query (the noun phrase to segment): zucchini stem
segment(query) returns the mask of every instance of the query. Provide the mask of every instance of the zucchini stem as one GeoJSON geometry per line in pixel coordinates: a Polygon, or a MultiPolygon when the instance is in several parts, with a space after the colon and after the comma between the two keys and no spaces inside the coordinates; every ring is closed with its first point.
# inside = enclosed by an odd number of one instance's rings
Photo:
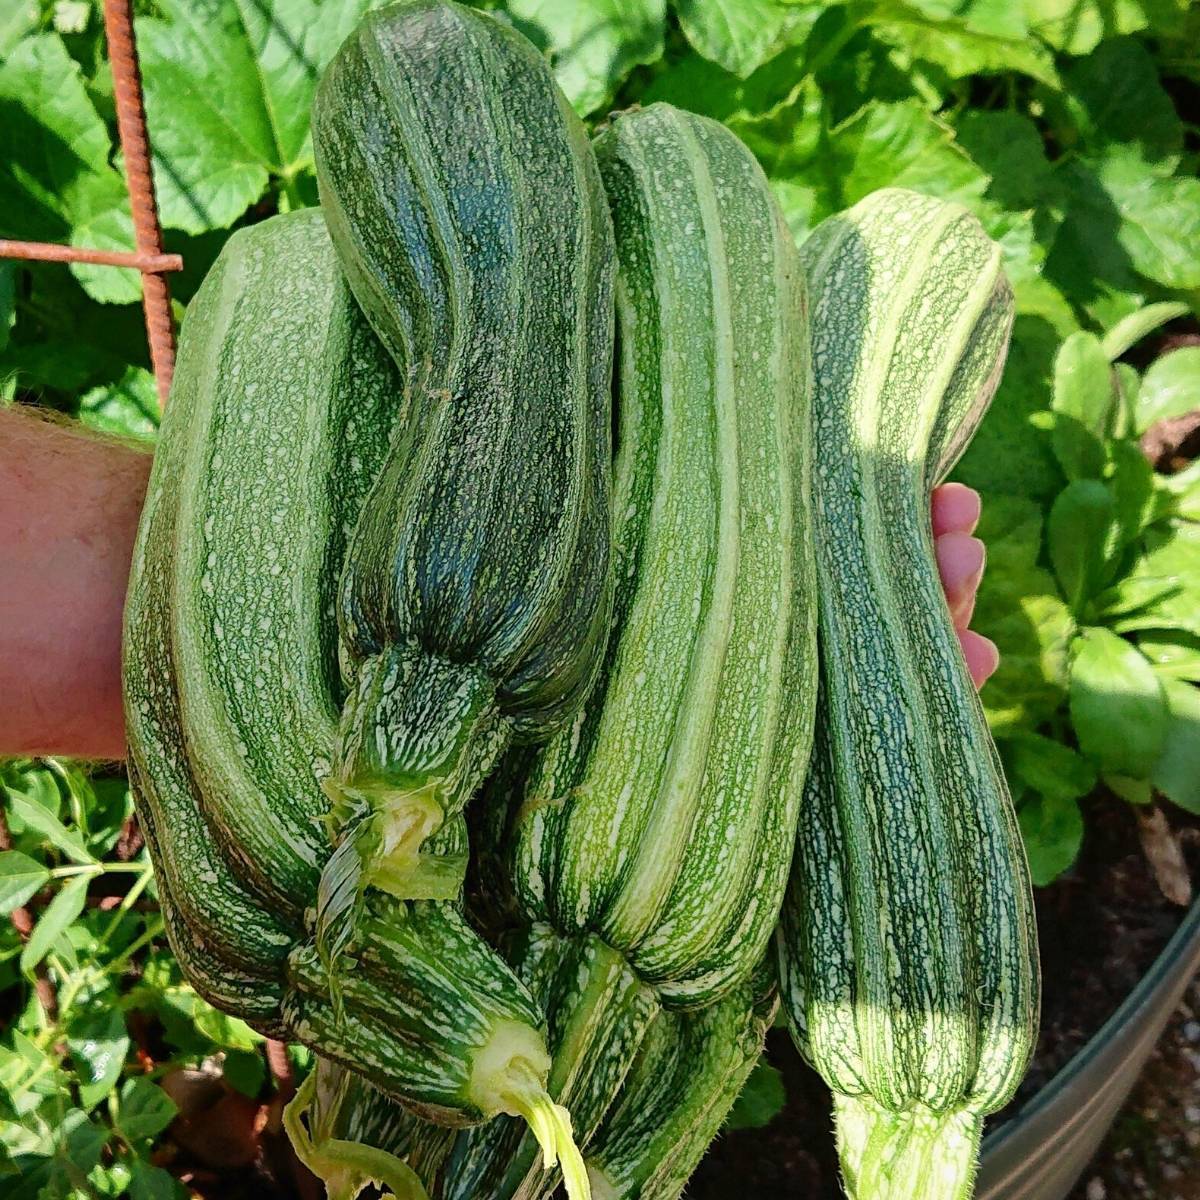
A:
{"type": "Polygon", "coordinates": [[[849,1200],[969,1200],[972,1193],[983,1123],[983,1114],[959,1106],[940,1113],[919,1102],[899,1113],[887,1109],[867,1098],[834,1095],[838,1150],[849,1200]]]}
{"type": "Polygon", "coordinates": [[[543,1168],[546,1172],[559,1165],[570,1200],[590,1200],[591,1192],[589,1176],[582,1156],[574,1140],[570,1115],[567,1109],[553,1101],[531,1064],[521,1058],[510,1063],[509,1086],[502,1096],[510,1113],[524,1117],[542,1150],[543,1168]]]}
{"type": "Polygon", "coordinates": [[[326,1184],[327,1200],[354,1200],[369,1184],[384,1188],[396,1200],[429,1200],[428,1194],[418,1175],[401,1159],[387,1151],[338,1138],[324,1137],[313,1140],[303,1120],[316,1098],[317,1071],[314,1067],[284,1111],[283,1124],[298,1157],[304,1165],[326,1184]]]}

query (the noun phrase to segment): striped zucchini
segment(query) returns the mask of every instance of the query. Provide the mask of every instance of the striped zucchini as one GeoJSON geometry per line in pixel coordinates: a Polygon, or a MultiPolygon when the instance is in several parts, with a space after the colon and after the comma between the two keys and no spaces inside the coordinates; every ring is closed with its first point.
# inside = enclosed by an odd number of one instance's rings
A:
{"type": "Polygon", "coordinates": [[[596,145],[614,217],[620,263],[618,307],[622,348],[619,443],[613,502],[617,591],[614,635],[600,682],[574,727],[551,741],[531,768],[517,823],[515,883],[525,911],[568,935],[594,933],[623,953],[640,976],[674,1007],[699,1007],[744,978],[762,958],[778,913],[810,744],[815,697],[815,593],[806,505],[808,482],[808,366],[804,285],[798,256],[764,177],[749,151],[723,126],[663,105],[618,117],[596,145]]]}
{"type": "Polygon", "coordinates": [[[359,861],[358,889],[371,882],[400,897],[429,895],[418,851],[427,837],[463,807],[509,742],[542,740],[573,717],[596,674],[610,613],[609,530],[613,238],[596,165],[581,124],[556,86],[544,58],[509,25],[445,0],[413,0],[369,13],[332,61],[316,94],[313,129],[320,192],[330,230],[353,292],[404,376],[407,408],[347,552],[338,605],[348,689],[334,774],[327,783],[346,842],[321,908],[326,940],[335,949],[350,921],[351,848],[359,861]]]}
{"type": "MultiPolygon", "coordinates": [[[[590,973],[549,997],[553,1094],[569,1107],[582,1145],[610,1105],[646,1026],[660,1004],[684,1009],[708,1004],[747,977],[766,952],[782,900],[810,741],[816,689],[815,599],[808,520],[808,368],[804,285],[798,254],[758,164],[729,130],[664,104],[617,117],[595,143],[614,218],[618,256],[617,305],[621,351],[613,513],[615,574],[614,629],[599,682],[573,725],[538,751],[516,805],[512,877],[524,913],[570,940],[597,939],[621,955],[638,984],[604,1021],[631,1049],[626,1055],[599,1050],[599,1005],[614,1003],[590,973]]],[[[553,1183],[532,1170],[537,1150],[527,1139],[492,1196],[541,1196],[553,1183]]],[[[454,1154],[478,1158],[478,1143],[498,1137],[491,1129],[467,1134],[454,1154]]]]}
{"type": "Polygon", "coordinates": [[[588,1147],[585,1158],[595,1200],[676,1200],[724,1122],[759,1057],[777,1005],[772,972],[763,971],[705,1008],[691,1012],[661,1011],[646,1034],[619,1098],[588,1147]]]}
{"type": "Polygon", "coordinates": [[[1013,302],[996,247],[965,209],[905,191],[886,189],[820,226],[803,248],[811,295],[815,391],[813,509],[819,582],[821,685],[816,741],[779,945],[783,1000],[797,1043],[833,1090],[840,1152],[848,1193],[857,1200],[956,1200],[969,1196],[983,1117],[1012,1097],[1034,1044],[1038,989],[1035,927],[1023,847],[1005,781],[950,620],[935,566],[928,495],[962,451],[991,398],[1003,366],[1013,302]]]}
{"type": "MultiPolygon", "coordinates": [[[[541,1013],[506,964],[467,924],[455,902],[406,903],[382,895],[365,907],[359,937],[346,945],[357,964],[340,1006],[334,1000],[308,917],[331,846],[323,819],[342,694],[337,662],[335,596],[346,542],[401,411],[398,375],[344,285],[319,212],[308,212],[270,220],[232,236],[190,308],[135,553],[126,614],[125,685],[132,779],[159,875],[170,934],[184,968],[203,995],[273,1035],[289,1034],[367,1076],[389,1093],[446,1121],[476,1121],[500,1112],[524,1115],[538,1128],[548,1157],[573,1152],[567,1118],[549,1100],[544,1087],[549,1066],[541,1013]],[[278,840],[265,849],[270,873],[255,857],[269,832],[278,840]]],[[[432,846],[443,860],[466,860],[466,825],[460,817],[439,829],[432,846]]]]}

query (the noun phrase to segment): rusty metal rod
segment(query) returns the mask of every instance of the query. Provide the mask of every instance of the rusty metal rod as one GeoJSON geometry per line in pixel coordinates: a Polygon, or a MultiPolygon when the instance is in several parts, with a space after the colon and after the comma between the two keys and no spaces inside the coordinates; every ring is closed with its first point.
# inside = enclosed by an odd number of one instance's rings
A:
{"type": "MultiPolygon", "coordinates": [[[[163,255],[162,232],[158,217],[145,116],[143,94],[132,20],[131,0],[104,0],[103,13],[112,74],[119,137],[124,156],[137,251],[148,256],[163,255]]],[[[168,284],[163,274],[142,270],[143,300],[151,360],[161,407],[165,406],[174,366],[175,342],[168,284]]]]}
{"type": "Polygon", "coordinates": [[[48,243],[0,239],[0,258],[58,262],[67,262],[128,267],[145,272],[169,272],[182,270],[183,265],[182,255],[174,254],[147,254],[136,252],[113,251],[48,243]]]}

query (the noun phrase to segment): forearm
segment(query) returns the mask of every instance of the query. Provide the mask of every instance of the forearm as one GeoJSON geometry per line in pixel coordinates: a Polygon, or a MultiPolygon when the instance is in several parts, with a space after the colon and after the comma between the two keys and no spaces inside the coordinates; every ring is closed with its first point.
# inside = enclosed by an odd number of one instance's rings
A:
{"type": "Polygon", "coordinates": [[[124,755],[124,728],[120,689],[121,617],[134,539],[152,456],[120,442],[92,434],[75,425],[63,425],[18,408],[0,409],[0,755],[54,753],[96,758],[118,758],[124,755]]]}

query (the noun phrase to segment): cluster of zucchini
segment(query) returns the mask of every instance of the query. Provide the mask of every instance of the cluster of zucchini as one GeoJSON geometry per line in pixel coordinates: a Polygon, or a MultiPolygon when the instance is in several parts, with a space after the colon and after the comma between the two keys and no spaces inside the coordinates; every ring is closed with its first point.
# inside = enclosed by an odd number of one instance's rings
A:
{"type": "Polygon", "coordinates": [[[320,1057],[286,1119],[295,1146],[337,1199],[377,1181],[402,1200],[528,1200],[553,1194],[675,1200],[738,1095],[781,999],[800,1047],[833,1086],[846,1186],[857,1200],[957,1200],[969,1194],[981,1120],[1014,1090],[1031,1048],[1038,993],[1027,878],[1010,800],[936,583],[927,496],[963,448],[997,384],[1012,314],[996,248],[958,207],[890,190],[818,228],[799,254],[752,154],[724,127],[661,104],[617,116],[590,142],[540,56],[510,25],[445,0],[411,0],[369,14],[326,71],[312,116],[322,208],[274,218],[233,235],[190,307],[135,554],[126,618],[125,679],[131,772],[174,950],[200,993],[269,1035],[306,1042],[320,1057]]]}

